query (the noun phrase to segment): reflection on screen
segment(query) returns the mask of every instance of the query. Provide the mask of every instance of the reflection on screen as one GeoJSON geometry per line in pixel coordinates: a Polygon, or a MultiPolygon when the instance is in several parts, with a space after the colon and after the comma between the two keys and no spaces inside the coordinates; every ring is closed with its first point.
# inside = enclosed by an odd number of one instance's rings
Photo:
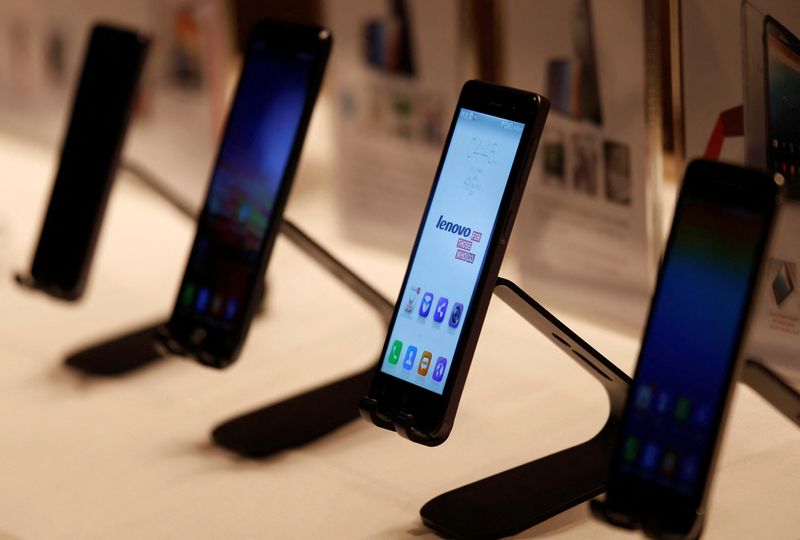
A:
{"type": "Polygon", "coordinates": [[[270,48],[258,41],[251,46],[213,176],[209,193],[199,222],[197,235],[179,296],[177,310],[183,315],[224,327],[235,324],[240,318],[254,282],[263,241],[289,158],[302,114],[313,58],[307,54],[270,48]]]}
{"type": "Polygon", "coordinates": [[[741,323],[746,313],[748,286],[753,273],[757,271],[757,261],[753,261],[765,223],[764,218],[752,210],[744,210],[705,201],[687,195],[676,219],[680,219],[664,262],[657,295],[654,299],[625,421],[621,451],[616,459],[623,471],[685,494],[693,494],[710,453],[717,424],[722,409],[725,384],[733,365],[733,356],[741,323]]]}
{"type": "Polygon", "coordinates": [[[495,227],[497,214],[522,134],[523,124],[461,108],[422,230],[414,259],[400,299],[400,304],[381,367],[381,371],[440,394],[442,394],[462,328],[462,323],[470,308],[477,280],[484,263],[486,247],[495,227]]]}
{"type": "Polygon", "coordinates": [[[779,172],[786,176],[800,176],[800,49],[797,40],[785,35],[774,25],[767,23],[767,52],[769,121],[768,134],[768,162],[772,172],[779,172]]]}

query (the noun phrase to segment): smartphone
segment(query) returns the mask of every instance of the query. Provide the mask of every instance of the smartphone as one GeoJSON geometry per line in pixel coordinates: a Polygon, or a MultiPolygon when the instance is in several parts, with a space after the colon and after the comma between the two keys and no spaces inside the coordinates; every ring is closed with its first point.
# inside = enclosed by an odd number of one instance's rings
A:
{"type": "Polygon", "coordinates": [[[478,338],[549,108],[549,100],[537,94],[470,80],[463,86],[383,347],[381,357],[368,394],[361,401],[362,415],[381,427],[393,430],[415,442],[431,446],[441,444],[449,435],[478,338]]]}
{"type": "Polygon", "coordinates": [[[186,268],[171,317],[162,333],[162,341],[170,351],[193,357],[205,365],[222,368],[234,361],[244,342],[259,296],[267,263],[278,231],[283,210],[292,184],[309,121],[319,91],[332,42],[330,30],[318,27],[264,20],[255,25],[248,40],[243,68],[227,122],[186,268]]]}
{"type": "Polygon", "coordinates": [[[715,162],[697,160],[689,164],[684,177],[667,246],[654,293],[636,369],[624,411],[618,443],[613,453],[603,514],[610,522],[629,527],[640,527],[651,534],[696,537],[701,527],[712,473],[739,368],[743,337],[746,333],[751,302],[775,213],[779,193],[777,181],[764,173],[715,162]]]}
{"type": "MultiPolygon", "coordinates": [[[[767,169],[782,174],[790,185],[796,188],[800,181],[800,39],[771,17],[764,17],[763,31],[767,121],[767,169]]],[[[795,195],[800,192],[795,188],[795,195]]]]}
{"type": "Polygon", "coordinates": [[[134,104],[140,77],[149,46],[149,39],[137,32],[104,25],[95,25],[92,30],[66,134],[62,147],[58,170],[32,264],[31,275],[33,285],[55,297],[67,300],[77,300],[84,291],[99,232],[134,104]]]}

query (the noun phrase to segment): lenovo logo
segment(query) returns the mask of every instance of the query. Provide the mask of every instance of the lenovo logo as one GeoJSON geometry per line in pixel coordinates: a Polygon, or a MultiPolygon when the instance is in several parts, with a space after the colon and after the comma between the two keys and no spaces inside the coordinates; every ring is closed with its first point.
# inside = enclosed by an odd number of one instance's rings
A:
{"type": "Polygon", "coordinates": [[[453,222],[448,221],[444,219],[443,215],[440,215],[435,228],[439,229],[456,234],[465,238],[470,238],[472,234],[472,230],[468,227],[462,226],[453,222]]]}

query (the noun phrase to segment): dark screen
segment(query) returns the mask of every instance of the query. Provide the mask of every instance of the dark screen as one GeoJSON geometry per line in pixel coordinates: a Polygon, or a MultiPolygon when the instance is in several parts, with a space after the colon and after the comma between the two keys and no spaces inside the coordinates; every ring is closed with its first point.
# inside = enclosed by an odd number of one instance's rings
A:
{"type": "MultiPolygon", "coordinates": [[[[662,268],[657,292],[654,298],[624,421],[622,443],[615,459],[618,468],[630,475],[684,495],[692,495],[701,486],[714,444],[750,298],[753,279],[758,268],[763,241],[769,218],[753,204],[726,202],[720,195],[711,195],[689,185],[676,214],[676,221],[662,268]]],[[[696,185],[709,179],[687,177],[687,183],[696,185]]]]}
{"type": "Polygon", "coordinates": [[[317,58],[310,53],[272,47],[256,40],[251,44],[218,159],[176,306],[176,315],[226,329],[239,323],[258,276],[259,264],[276,201],[281,195],[281,186],[287,181],[286,174],[307,99],[309,81],[317,58]]]}
{"type": "Polygon", "coordinates": [[[59,167],[32,268],[33,277],[46,288],[54,288],[68,296],[80,295],[93,253],[108,194],[115,172],[117,160],[124,138],[147,45],[146,41],[134,33],[107,27],[95,27],[88,47],[67,133],[64,141],[59,167]]]}

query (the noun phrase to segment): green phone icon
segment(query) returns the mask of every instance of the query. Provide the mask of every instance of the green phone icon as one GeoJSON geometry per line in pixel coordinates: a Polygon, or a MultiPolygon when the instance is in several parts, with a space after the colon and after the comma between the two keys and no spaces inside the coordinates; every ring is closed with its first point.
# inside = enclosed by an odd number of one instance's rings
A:
{"type": "Polygon", "coordinates": [[[403,343],[399,340],[395,340],[392,345],[390,351],[388,360],[390,364],[397,364],[399,360],[403,345],[403,343]]]}

